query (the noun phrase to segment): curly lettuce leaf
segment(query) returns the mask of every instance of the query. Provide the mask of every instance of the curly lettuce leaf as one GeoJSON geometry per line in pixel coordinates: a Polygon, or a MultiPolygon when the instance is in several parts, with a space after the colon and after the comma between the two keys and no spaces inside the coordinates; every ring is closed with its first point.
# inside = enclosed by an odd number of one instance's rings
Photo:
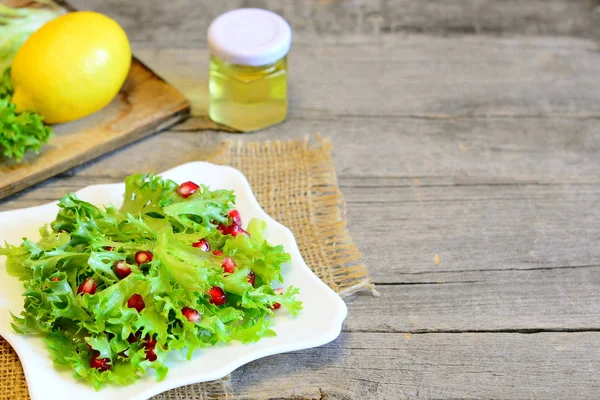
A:
{"type": "MultiPolygon", "coordinates": [[[[11,104],[9,96],[0,96],[0,150],[5,157],[18,161],[22,159],[26,152],[32,151],[38,154],[42,147],[51,137],[52,131],[50,127],[44,125],[42,117],[35,113],[26,112],[18,114],[15,110],[15,106],[11,104]]],[[[0,88],[0,93],[7,90],[5,85],[4,89],[0,88]]]]}

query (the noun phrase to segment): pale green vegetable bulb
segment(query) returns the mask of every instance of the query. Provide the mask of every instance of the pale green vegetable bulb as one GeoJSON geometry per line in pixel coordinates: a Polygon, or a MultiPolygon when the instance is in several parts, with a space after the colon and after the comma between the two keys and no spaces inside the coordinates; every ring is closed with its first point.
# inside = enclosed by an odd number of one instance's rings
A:
{"type": "Polygon", "coordinates": [[[0,77],[4,74],[6,70],[10,68],[12,61],[18,50],[28,37],[46,23],[51,20],[62,14],[59,8],[50,1],[38,1],[38,3],[55,6],[51,8],[11,8],[0,3],[0,77]]]}

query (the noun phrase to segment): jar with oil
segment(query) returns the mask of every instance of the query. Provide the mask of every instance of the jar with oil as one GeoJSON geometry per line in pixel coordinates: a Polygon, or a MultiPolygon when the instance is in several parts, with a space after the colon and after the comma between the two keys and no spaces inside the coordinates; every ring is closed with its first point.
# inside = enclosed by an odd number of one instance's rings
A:
{"type": "Polygon", "coordinates": [[[209,116],[213,121],[243,132],[255,131],[284,121],[287,114],[287,55],[291,42],[291,29],[285,20],[278,15],[267,10],[255,9],[238,9],[219,16],[209,27],[208,34],[211,55],[209,79],[209,116]]]}

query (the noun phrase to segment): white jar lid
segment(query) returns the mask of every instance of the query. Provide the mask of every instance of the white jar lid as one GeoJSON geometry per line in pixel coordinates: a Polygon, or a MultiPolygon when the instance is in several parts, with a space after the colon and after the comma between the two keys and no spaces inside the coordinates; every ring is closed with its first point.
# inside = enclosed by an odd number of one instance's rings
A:
{"type": "Polygon", "coordinates": [[[259,66],[271,64],[282,58],[288,53],[291,43],[291,29],[288,23],[279,15],[270,11],[256,8],[243,8],[226,12],[215,19],[208,28],[208,40],[211,53],[224,61],[234,64],[253,66],[259,66]]]}

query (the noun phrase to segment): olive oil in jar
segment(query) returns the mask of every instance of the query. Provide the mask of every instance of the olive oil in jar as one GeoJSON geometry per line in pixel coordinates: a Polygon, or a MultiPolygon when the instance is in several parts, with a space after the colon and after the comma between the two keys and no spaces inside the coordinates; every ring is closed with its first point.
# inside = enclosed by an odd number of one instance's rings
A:
{"type": "Polygon", "coordinates": [[[269,11],[257,9],[239,9],[223,14],[212,23],[208,32],[211,55],[209,82],[209,115],[212,120],[220,124],[245,132],[258,130],[285,120],[287,113],[287,55],[291,41],[291,30],[283,18],[269,11]]]}
{"type": "Polygon", "coordinates": [[[284,121],[287,114],[287,82],[286,57],[269,66],[255,67],[229,64],[212,55],[211,59],[209,91],[210,99],[209,116],[214,121],[241,131],[253,131],[284,121]]]}

